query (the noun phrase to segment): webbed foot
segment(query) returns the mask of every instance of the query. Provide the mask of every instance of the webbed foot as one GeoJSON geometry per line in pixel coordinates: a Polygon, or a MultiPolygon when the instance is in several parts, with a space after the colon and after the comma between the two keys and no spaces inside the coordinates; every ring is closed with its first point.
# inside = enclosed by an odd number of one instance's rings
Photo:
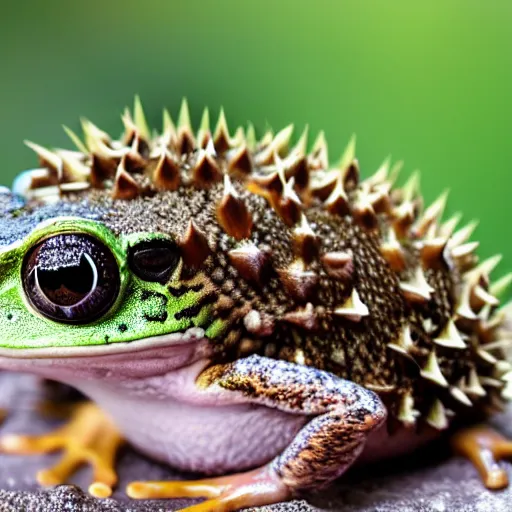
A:
{"type": "Polygon", "coordinates": [[[509,482],[508,473],[498,464],[501,459],[512,458],[512,441],[506,438],[490,427],[486,426],[477,426],[470,428],[464,429],[456,433],[451,440],[452,446],[455,452],[469,459],[479,472],[485,486],[489,489],[495,490],[504,488],[508,486],[509,482]]]}
{"type": "Polygon", "coordinates": [[[127,493],[131,498],[140,499],[167,498],[195,498],[199,497],[208,498],[205,502],[185,508],[182,512],[229,512],[252,506],[262,506],[290,499],[291,492],[282,482],[276,473],[268,466],[264,466],[255,470],[230,476],[192,481],[150,482],[133,482],[127,488],[127,493]]]}
{"type": "Polygon", "coordinates": [[[49,453],[59,450],[64,452],[60,459],[53,467],[41,470],[37,473],[37,481],[43,486],[63,484],[81,465],[90,464],[94,469],[93,482],[89,487],[89,491],[93,496],[101,498],[109,497],[112,492],[112,487],[117,483],[117,476],[114,466],[117,452],[124,441],[116,428],[97,406],[89,402],[77,404],[74,408],[69,421],[63,426],[54,431],[47,434],[34,436],[16,435],[5,435],[0,438],[0,452],[21,455],[49,453]]]}

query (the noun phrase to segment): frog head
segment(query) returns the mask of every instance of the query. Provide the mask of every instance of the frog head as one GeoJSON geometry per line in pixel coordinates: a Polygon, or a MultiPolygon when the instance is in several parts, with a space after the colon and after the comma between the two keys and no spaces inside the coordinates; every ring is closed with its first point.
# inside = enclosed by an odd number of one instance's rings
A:
{"type": "Polygon", "coordinates": [[[211,282],[200,265],[211,253],[206,234],[187,216],[175,222],[181,233],[154,231],[154,216],[148,213],[148,229],[144,230],[143,219],[129,230],[124,227],[129,224],[114,201],[101,205],[89,200],[78,203],[59,202],[39,207],[25,205],[20,199],[3,189],[0,195],[1,220],[0,253],[0,355],[11,357],[38,357],[89,354],[129,350],[138,343],[171,344],[218,334],[222,323],[213,319],[212,311],[215,294],[211,282]]]}

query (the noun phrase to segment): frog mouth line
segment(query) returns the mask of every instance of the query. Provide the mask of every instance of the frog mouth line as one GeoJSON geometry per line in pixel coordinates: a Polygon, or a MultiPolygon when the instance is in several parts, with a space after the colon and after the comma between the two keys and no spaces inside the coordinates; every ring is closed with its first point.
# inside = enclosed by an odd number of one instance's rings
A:
{"type": "Polygon", "coordinates": [[[154,348],[162,348],[170,346],[188,345],[194,343],[198,344],[206,339],[204,329],[197,327],[192,327],[184,331],[149,337],[134,340],[101,345],[53,347],[13,349],[9,348],[0,348],[0,356],[9,359],[57,359],[102,356],[143,351],[154,348]]]}

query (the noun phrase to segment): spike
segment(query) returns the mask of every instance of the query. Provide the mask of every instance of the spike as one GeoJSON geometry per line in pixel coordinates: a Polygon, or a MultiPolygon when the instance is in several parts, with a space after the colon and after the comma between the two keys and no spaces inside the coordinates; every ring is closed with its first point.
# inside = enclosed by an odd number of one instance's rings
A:
{"type": "Polygon", "coordinates": [[[268,128],[261,139],[258,144],[258,146],[260,149],[265,147],[269,145],[272,141],[274,136],[273,133],[272,129],[268,128]]]}
{"type": "Polygon", "coordinates": [[[252,217],[244,202],[240,199],[238,194],[231,183],[228,175],[224,175],[224,194],[217,208],[217,218],[219,223],[227,234],[239,240],[251,237],[252,225],[252,217]]]}
{"type": "Polygon", "coordinates": [[[411,393],[409,392],[402,396],[399,407],[397,418],[406,426],[412,426],[416,423],[416,419],[420,416],[420,412],[414,408],[414,400],[411,393]]]}
{"type": "MultiPolygon", "coordinates": [[[[146,160],[135,150],[132,149],[124,155],[123,158],[125,162],[125,167],[126,171],[131,173],[142,172],[145,168],[147,164],[146,160]]],[[[134,143],[132,147],[137,147],[139,138],[137,134],[134,139],[134,143]]]]}
{"type": "Polygon", "coordinates": [[[391,349],[403,355],[409,355],[410,350],[415,346],[411,336],[411,332],[410,325],[408,324],[403,326],[398,339],[395,343],[389,343],[387,346],[391,349]]]}
{"type": "Polygon", "coordinates": [[[419,266],[416,270],[413,278],[406,282],[400,282],[400,288],[405,295],[406,299],[414,303],[419,302],[421,303],[426,302],[431,299],[431,294],[435,291],[428,283],[422,270],[419,266]]]}
{"type": "Polygon", "coordinates": [[[275,163],[279,163],[279,159],[288,153],[289,142],[293,132],[294,125],[290,124],[275,135],[271,141],[255,156],[256,163],[260,166],[267,166],[275,163]]]}
{"type": "Polygon", "coordinates": [[[466,344],[463,340],[453,320],[451,318],[447,323],[445,327],[438,337],[433,340],[436,344],[444,347],[456,349],[463,349],[468,348],[466,344]]]}
{"type": "MultiPolygon", "coordinates": [[[[486,363],[493,366],[497,363],[498,359],[488,352],[482,348],[477,349],[477,354],[480,359],[486,363]]],[[[486,348],[485,345],[484,348],[486,348]]]]}
{"type": "Polygon", "coordinates": [[[498,280],[490,286],[489,290],[490,294],[498,298],[502,297],[505,293],[512,282],[512,272],[507,274],[498,280]]]}
{"type": "Polygon", "coordinates": [[[299,155],[296,153],[290,153],[281,163],[283,170],[284,168],[285,178],[288,180],[293,177],[296,185],[298,189],[302,190],[308,187],[309,181],[309,171],[307,157],[299,155]]]}
{"type": "Polygon", "coordinates": [[[394,230],[390,229],[386,240],[381,243],[380,250],[382,255],[392,269],[396,272],[402,272],[407,268],[407,263],[404,251],[401,245],[398,241],[394,230]]]}
{"type": "Polygon", "coordinates": [[[375,185],[379,185],[385,183],[388,175],[390,166],[391,158],[388,156],[373,175],[372,175],[363,182],[371,188],[375,186],[375,185]]]}
{"type": "Polygon", "coordinates": [[[509,350],[512,346],[512,339],[499,339],[482,345],[482,348],[486,350],[486,351],[497,350],[509,350]]]}
{"type": "Polygon", "coordinates": [[[301,217],[300,226],[293,228],[293,239],[294,251],[297,256],[303,259],[306,264],[310,263],[317,257],[319,248],[319,242],[318,238],[313,231],[310,226],[305,215],[302,212],[301,217]]]}
{"type": "Polygon", "coordinates": [[[253,167],[252,158],[247,145],[243,144],[236,149],[231,152],[228,157],[228,172],[235,175],[246,176],[251,174],[253,167]]]}
{"type": "Polygon", "coordinates": [[[446,221],[440,226],[439,231],[440,236],[445,237],[451,237],[457,225],[460,221],[462,217],[462,213],[455,213],[451,218],[446,221]]]}
{"type": "Polygon", "coordinates": [[[478,375],[474,367],[470,370],[467,383],[464,388],[464,392],[465,392],[471,395],[479,397],[483,397],[487,394],[485,390],[481,385],[478,375]]]}
{"type": "Polygon", "coordinates": [[[351,166],[355,159],[356,137],[354,133],[350,139],[341,157],[337,166],[335,166],[343,171],[345,171],[351,166]]]}
{"type": "Polygon", "coordinates": [[[176,137],[176,128],[169,112],[167,109],[163,109],[162,127],[162,134],[160,138],[160,142],[163,147],[168,148],[175,145],[176,137]]]}
{"type": "Polygon", "coordinates": [[[193,134],[187,98],[183,98],[178,117],[177,132],[177,149],[180,154],[184,154],[192,152],[195,146],[195,142],[193,134]]]}
{"type": "MultiPolygon", "coordinates": [[[[91,172],[89,167],[84,164],[80,159],[76,157],[77,153],[66,151],[57,151],[58,156],[61,158],[63,164],[61,182],[66,183],[87,181],[91,172]]],[[[79,152],[80,158],[82,155],[79,152]]]]}
{"type": "Polygon", "coordinates": [[[472,254],[476,250],[479,245],[479,242],[470,242],[460,245],[456,246],[451,250],[451,254],[454,259],[459,259],[464,258],[472,254]]]}
{"type": "Polygon", "coordinates": [[[434,202],[431,206],[426,209],[422,216],[418,221],[415,227],[415,234],[420,237],[423,237],[426,233],[429,227],[434,223],[442,216],[446,203],[448,196],[448,191],[444,191],[434,202]]]}
{"type": "Polygon", "coordinates": [[[339,176],[336,180],[336,184],[334,188],[330,194],[325,201],[324,205],[329,212],[335,215],[343,216],[350,213],[349,201],[345,191],[343,187],[342,181],[339,176]]]}
{"type": "Polygon", "coordinates": [[[89,179],[93,188],[103,188],[104,181],[112,179],[115,175],[118,165],[117,160],[106,158],[93,153],[92,158],[89,179]]]}
{"type": "Polygon", "coordinates": [[[447,258],[447,239],[443,238],[433,238],[435,239],[425,241],[421,243],[421,248],[420,250],[423,268],[437,270],[446,270],[449,266],[449,262],[447,258]]]}
{"type": "Polygon", "coordinates": [[[502,398],[508,401],[512,401],[512,381],[507,381],[501,393],[502,398]]]}
{"type": "Polygon", "coordinates": [[[235,133],[232,139],[232,143],[234,147],[237,147],[245,143],[245,134],[244,132],[243,127],[239,126],[235,131],[235,133]]]}
{"type": "Polygon", "coordinates": [[[312,304],[308,303],[303,309],[299,309],[295,311],[288,312],[282,316],[281,320],[285,322],[304,329],[304,330],[311,331],[315,330],[317,327],[317,318],[312,304]]]}
{"type": "Polygon", "coordinates": [[[426,421],[429,425],[438,430],[444,430],[448,428],[449,424],[446,410],[442,403],[439,399],[435,399],[433,403],[426,416],[426,421]]]}
{"type": "Polygon", "coordinates": [[[211,139],[210,121],[208,108],[205,108],[203,112],[200,124],[200,127],[197,134],[197,143],[199,148],[205,148],[208,143],[211,139]]]}
{"type": "Polygon", "coordinates": [[[402,189],[403,201],[408,202],[412,201],[420,192],[420,175],[419,171],[414,171],[408,180],[405,184],[402,189]]]}
{"type": "Polygon", "coordinates": [[[39,158],[40,166],[48,169],[57,176],[58,181],[60,181],[62,177],[62,173],[63,163],[61,158],[51,151],[41,146],[30,141],[24,141],[25,145],[31,149],[36,153],[39,158]]]}
{"type": "Polygon", "coordinates": [[[305,271],[304,264],[301,260],[296,260],[286,269],[278,270],[279,276],[286,290],[297,300],[306,302],[310,299],[316,290],[319,280],[318,275],[311,271],[305,271]]]}
{"type": "Polygon", "coordinates": [[[354,287],[351,296],[347,300],[342,306],[335,309],[334,314],[355,322],[359,322],[363,317],[369,315],[369,310],[367,306],[362,302],[356,289],[354,287]]]}
{"type": "Polygon", "coordinates": [[[197,159],[192,171],[194,185],[201,188],[208,188],[211,184],[222,181],[222,173],[214,157],[210,155],[207,147],[207,150],[199,150],[197,159]]]}
{"type": "Polygon", "coordinates": [[[256,147],[256,134],[254,126],[252,123],[249,123],[246,133],[246,142],[248,147],[250,151],[254,151],[256,147]]]}
{"type": "Polygon", "coordinates": [[[167,190],[176,190],[180,187],[181,179],[180,168],[179,164],[174,161],[169,153],[165,150],[164,150],[153,174],[153,182],[158,189],[167,190]]]}
{"type": "Polygon", "coordinates": [[[78,149],[79,151],[85,155],[89,153],[88,149],[78,136],[77,134],[73,132],[70,128],[64,125],[63,124],[63,128],[65,132],[75,145],[78,149]]]}
{"type": "Polygon", "coordinates": [[[284,184],[283,194],[273,205],[284,223],[290,227],[296,224],[300,220],[302,213],[302,209],[301,202],[294,189],[295,181],[293,177],[284,184]]]}
{"type": "Polygon", "coordinates": [[[498,299],[491,294],[484,288],[478,284],[472,288],[472,293],[471,300],[472,298],[472,303],[476,303],[476,306],[472,309],[480,308],[487,304],[492,307],[499,306],[500,302],[498,299]]]}
{"type": "Polygon", "coordinates": [[[310,174],[310,182],[311,180],[310,190],[312,195],[324,201],[331,195],[338,182],[340,182],[343,189],[343,187],[339,170],[312,170],[310,174]]]}
{"type": "Polygon", "coordinates": [[[252,176],[247,185],[248,190],[253,193],[263,196],[272,204],[277,201],[284,191],[284,186],[282,177],[279,172],[276,171],[268,175],[262,176],[252,176]]]}
{"type": "Polygon", "coordinates": [[[225,109],[221,108],[219,117],[215,131],[213,139],[216,151],[219,153],[223,153],[231,148],[231,140],[224,111],[225,109]]]}
{"type": "Polygon", "coordinates": [[[344,167],[340,165],[342,171],[343,179],[343,184],[346,190],[350,191],[356,188],[359,183],[360,172],[358,160],[354,158],[348,165],[344,167]]]}
{"type": "Polygon", "coordinates": [[[208,240],[204,232],[201,231],[196,225],[193,220],[190,220],[186,232],[179,242],[181,252],[185,265],[195,268],[199,268],[212,253],[208,243],[208,240]]]}
{"type": "Polygon", "coordinates": [[[478,318],[473,310],[472,310],[470,302],[470,295],[471,287],[466,285],[462,289],[459,295],[458,301],[456,309],[456,314],[460,317],[467,320],[472,321],[477,320],[478,318]]]}
{"type": "Polygon", "coordinates": [[[316,169],[327,169],[329,164],[328,157],[328,148],[327,143],[325,138],[325,134],[322,130],[318,135],[313,147],[311,154],[311,157],[313,161],[313,167],[316,169]]]}
{"type": "Polygon", "coordinates": [[[183,97],[178,117],[178,122],[177,127],[178,131],[180,130],[184,130],[192,132],[192,128],[188,103],[187,98],[183,97]]]}
{"type": "Polygon", "coordinates": [[[337,279],[347,280],[352,277],[354,269],[353,256],[352,251],[343,252],[330,252],[321,256],[321,261],[326,272],[330,276],[337,279]]]}
{"type": "Polygon", "coordinates": [[[475,268],[470,271],[463,276],[466,281],[471,283],[476,282],[483,276],[486,280],[492,272],[502,259],[502,255],[496,255],[489,258],[481,263],[475,268]]]}
{"type": "Polygon", "coordinates": [[[431,351],[429,355],[427,362],[425,366],[421,372],[421,376],[425,379],[430,381],[443,387],[448,387],[448,383],[445,378],[439,366],[438,360],[435,351],[431,351]]]}
{"type": "Polygon", "coordinates": [[[229,250],[228,256],[232,265],[236,269],[243,279],[255,283],[261,287],[263,286],[266,278],[270,269],[270,259],[268,254],[260,250],[253,244],[246,244],[230,251],[229,250]]]}
{"type": "Polygon", "coordinates": [[[503,381],[495,378],[489,377],[480,377],[481,384],[484,386],[492,388],[501,389],[502,389],[504,385],[503,381]]]}
{"type": "Polygon", "coordinates": [[[114,185],[112,191],[112,196],[114,199],[131,200],[139,196],[141,192],[140,186],[130,174],[125,170],[125,158],[124,156],[119,165],[115,176],[114,185]]]}
{"type": "Polygon", "coordinates": [[[291,149],[290,153],[300,157],[306,156],[308,144],[309,127],[310,126],[306,125],[297,142],[293,148],[291,149]]]}
{"type": "Polygon", "coordinates": [[[392,212],[392,216],[394,219],[393,225],[395,230],[397,234],[400,238],[407,238],[409,230],[413,223],[415,218],[415,214],[414,207],[413,203],[409,201],[404,201],[401,205],[394,208],[392,212]]]}
{"type": "Polygon", "coordinates": [[[368,201],[372,206],[376,213],[384,213],[389,214],[391,210],[390,185],[386,183],[378,185],[374,186],[374,191],[368,194],[368,201]]]}
{"type": "Polygon", "coordinates": [[[264,313],[261,313],[255,310],[250,310],[245,316],[243,320],[245,328],[248,332],[257,336],[270,336],[274,331],[275,326],[273,318],[269,315],[264,313]]]}
{"type": "Polygon", "coordinates": [[[403,161],[397,161],[391,168],[387,181],[392,185],[395,183],[403,167],[404,163],[403,161]]]}
{"type": "Polygon", "coordinates": [[[353,216],[358,224],[364,229],[370,231],[378,229],[378,218],[373,208],[372,204],[368,201],[368,197],[360,197],[353,210],[353,216]]]}
{"type": "Polygon", "coordinates": [[[476,221],[472,221],[464,227],[459,230],[452,235],[449,241],[450,248],[456,247],[463,244],[469,239],[479,223],[476,221]]]}
{"type": "Polygon", "coordinates": [[[148,126],[142,105],[139,95],[135,96],[134,109],[134,121],[137,128],[142,137],[147,140],[150,140],[151,138],[150,130],[148,126]]]}
{"type": "Polygon", "coordinates": [[[168,110],[164,108],[163,113],[163,133],[174,133],[176,132],[176,128],[173,121],[171,116],[168,110]]]}
{"type": "Polygon", "coordinates": [[[85,119],[81,119],[82,128],[84,133],[85,139],[85,144],[91,153],[97,152],[101,152],[104,147],[108,147],[111,141],[110,136],[105,132],[100,129],[90,121],[85,119]]]}
{"type": "Polygon", "coordinates": [[[461,388],[464,386],[464,379],[461,379],[461,380],[457,386],[451,386],[450,388],[450,392],[452,396],[452,397],[462,404],[466,406],[471,407],[472,403],[470,399],[464,392],[461,388]]]}

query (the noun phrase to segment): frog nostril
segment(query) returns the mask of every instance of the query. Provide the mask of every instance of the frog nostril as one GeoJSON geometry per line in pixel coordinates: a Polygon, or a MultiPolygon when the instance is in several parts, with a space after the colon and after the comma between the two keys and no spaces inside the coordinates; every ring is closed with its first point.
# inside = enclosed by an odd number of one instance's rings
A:
{"type": "Polygon", "coordinates": [[[136,276],[146,281],[164,283],[168,281],[172,273],[175,269],[180,259],[180,252],[178,246],[170,241],[159,239],[141,242],[131,248],[129,252],[128,259],[129,266],[136,276]]]}

